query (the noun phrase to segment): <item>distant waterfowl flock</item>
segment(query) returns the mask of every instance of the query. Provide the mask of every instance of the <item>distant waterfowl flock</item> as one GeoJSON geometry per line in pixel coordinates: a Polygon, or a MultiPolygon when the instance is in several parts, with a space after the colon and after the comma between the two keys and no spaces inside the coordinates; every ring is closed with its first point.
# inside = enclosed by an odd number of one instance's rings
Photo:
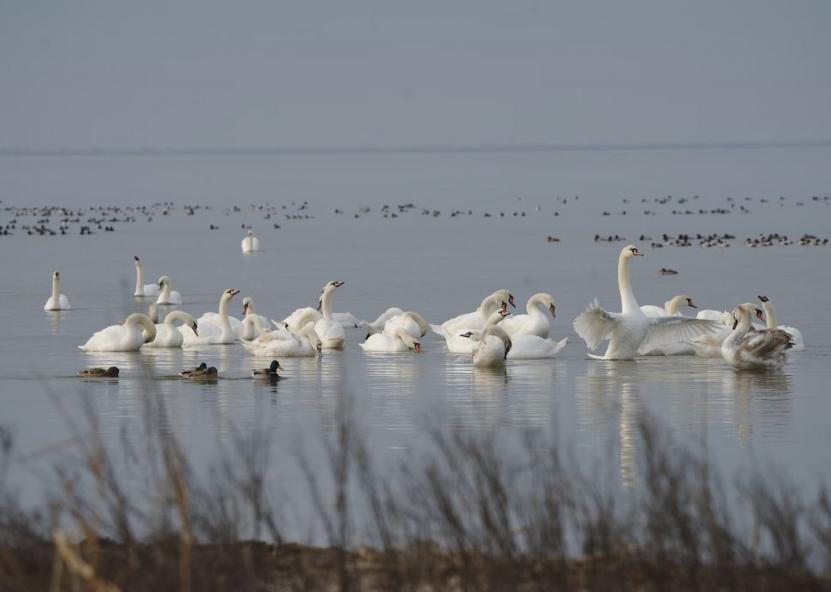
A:
{"type": "MultiPolygon", "coordinates": [[[[161,276],[157,284],[145,284],[141,259],[135,256],[136,298],[157,298],[147,313],[132,313],[123,322],[95,332],[79,349],[88,352],[126,352],[149,348],[193,348],[240,343],[245,350],[257,356],[275,358],[270,367],[253,371],[255,376],[277,375],[279,357],[315,357],[325,350],[344,349],[346,342],[345,327],[366,329],[366,340],[359,345],[364,351],[398,353],[422,351],[422,339],[431,331],[443,339],[449,352],[469,355],[475,367],[499,367],[513,359],[549,359],[557,356],[569,339],[551,340],[549,318],[556,317],[556,300],[548,293],[536,293],[527,300],[525,314],[511,315],[509,307],[517,307],[512,292],[502,288],[485,297],[474,312],[461,314],[438,324],[430,324],[416,312],[391,307],[372,322],[358,319],[350,313],[333,313],[333,295],[345,282],[332,280],[322,287],[317,308],[300,307],[279,322],[256,313],[254,300],[250,296],[243,299],[241,320],[229,315],[229,303],[240,291],[232,287],[221,293],[217,312],[206,312],[197,318],[182,310],[172,310],[158,323],[158,306],[180,305],[182,296],[172,289],[169,276],[161,276]]],[[[574,329],[591,351],[608,341],[604,355],[588,353],[589,358],[604,360],[630,360],[638,356],[677,355],[720,356],[736,369],[777,368],[785,364],[789,350],[798,351],[804,348],[802,333],[795,328],[777,325],[776,312],[768,296],[758,296],[761,308],[752,303],[739,304],[730,312],[700,310],[695,318],[681,314],[680,307],[698,308],[689,295],[676,295],[661,306],[637,304],[630,277],[630,263],[643,255],[635,245],[628,245],[621,250],[618,260],[618,284],[622,311],[609,313],[595,300],[573,322],[574,329]],[[753,317],[766,321],[766,325],[753,325],[753,317]]],[[[69,298],[60,293],[60,275],[56,270],[52,277],[52,293],[43,308],[50,311],[70,310],[69,298]]],[[[182,371],[186,378],[216,378],[216,369],[205,366],[182,371]]],[[[249,231],[243,240],[242,250],[259,248],[256,237],[249,231]]],[[[83,376],[113,376],[112,368],[84,370],[83,376]]]]}

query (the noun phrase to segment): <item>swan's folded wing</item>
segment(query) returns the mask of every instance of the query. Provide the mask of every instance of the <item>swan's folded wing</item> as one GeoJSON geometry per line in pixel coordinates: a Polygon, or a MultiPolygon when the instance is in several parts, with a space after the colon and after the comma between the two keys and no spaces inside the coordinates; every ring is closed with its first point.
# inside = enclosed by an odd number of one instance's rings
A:
{"type": "Polygon", "coordinates": [[[589,306],[586,311],[581,314],[574,320],[573,325],[576,332],[586,343],[591,350],[596,349],[609,334],[615,329],[619,322],[619,315],[614,313],[610,313],[599,307],[596,298],[589,306]]]}
{"type": "Polygon", "coordinates": [[[689,343],[705,335],[716,332],[722,325],[718,322],[709,320],[680,317],[671,317],[651,318],[649,331],[640,346],[638,351],[645,352],[657,350],[675,343],[682,342],[689,343]]]}
{"type": "Polygon", "coordinates": [[[768,358],[788,349],[793,346],[792,338],[790,334],[780,329],[769,329],[771,330],[752,331],[745,336],[741,341],[738,348],[743,352],[760,359],[768,358]]]}

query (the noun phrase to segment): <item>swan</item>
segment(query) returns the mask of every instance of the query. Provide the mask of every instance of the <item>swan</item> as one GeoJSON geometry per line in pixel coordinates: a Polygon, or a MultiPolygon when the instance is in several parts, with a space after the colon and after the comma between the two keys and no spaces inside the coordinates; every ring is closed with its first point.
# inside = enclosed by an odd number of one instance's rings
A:
{"type": "Polygon", "coordinates": [[[396,325],[386,329],[382,332],[369,335],[364,343],[359,344],[364,351],[371,352],[405,352],[410,351],[421,352],[421,345],[419,341],[409,333],[405,327],[401,325],[396,325]]]}
{"type": "Polygon", "coordinates": [[[247,253],[259,251],[260,249],[259,239],[255,237],[253,231],[249,229],[246,234],[241,243],[241,248],[243,253],[247,253]]]}
{"type": "Polygon", "coordinates": [[[156,304],[169,305],[178,305],[182,304],[182,299],[179,292],[171,289],[171,282],[169,276],[161,276],[158,283],[160,290],[159,295],[156,301],[156,304]]]}
{"type": "Polygon", "coordinates": [[[320,338],[324,349],[343,349],[346,337],[342,326],[337,322],[332,319],[331,302],[332,295],[336,289],[343,285],[344,281],[330,281],[322,288],[319,304],[319,308],[323,318],[319,319],[315,324],[315,330],[320,338]]]}
{"type": "Polygon", "coordinates": [[[499,289],[483,299],[476,311],[458,316],[448,320],[440,325],[431,325],[433,332],[445,338],[448,350],[453,353],[472,353],[476,342],[460,337],[462,333],[472,331],[481,331],[492,313],[499,309],[506,310],[509,304],[515,307],[513,295],[507,289],[499,289]]]}
{"type": "Polygon", "coordinates": [[[134,261],[136,272],[136,283],[134,293],[134,297],[156,297],[159,293],[159,288],[158,284],[144,284],[143,268],[143,264],[138,256],[134,256],[134,261]]]}
{"type": "Polygon", "coordinates": [[[643,256],[634,245],[628,245],[621,250],[618,263],[618,280],[622,312],[618,313],[610,313],[599,307],[596,299],[586,310],[576,318],[573,324],[576,331],[590,349],[596,349],[601,342],[608,339],[610,343],[604,356],[589,354],[591,359],[618,360],[633,359],[640,349],[647,351],[662,346],[693,338],[716,330],[718,324],[713,321],[676,317],[664,317],[650,318],[645,315],[638,305],[632,289],[629,277],[629,261],[634,257],[643,256]]]}
{"type": "Polygon", "coordinates": [[[282,378],[278,371],[281,367],[278,360],[272,360],[271,364],[266,368],[252,369],[252,376],[256,378],[262,378],[275,380],[282,378]]]}
{"type": "Polygon", "coordinates": [[[81,350],[89,352],[121,352],[138,351],[144,343],[152,341],[156,335],[156,327],[147,316],[141,313],[134,313],[127,317],[122,324],[109,326],[93,334],[84,345],[78,346],[81,350]]]}
{"type": "Polygon", "coordinates": [[[794,346],[790,334],[780,329],[772,329],[756,330],[752,329],[751,314],[755,311],[757,317],[761,317],[762,312],[753,303],[746,303],[738,306],[733,310],[732,315],[734,320],[732,332],[725,340],[721,348],[723,359],[737,369],[779,368],[787,362],[787,350],[794,346]]]}
{"type": "Polygon", "coordinates": [[[509,312],[503,308],[492,313],[485,322],[484,329],[480,331],[468,331],[460,336],[466,338],[475,344],[472,353],[473,367],[503,367],[512,347],[511,337],[497,325],[509,312]]]}
{"type": "Polygon", "coordinates": [[[402,315],[404,311],[397,307],[390,307],[375,319],[377,320],[371,322],[367,321],[362,321],[360,326],[366,327],[368,332],[367,337],[372,334],[382,332],[387,322],[391,317],[402,315]]]}
{"type": "Polygon", "coordinates": [[[759,295],[758,298],[762,303],[762,307],[766,318],[766,329],[772,329],[777,328],[786,332],[791,336],[791,340],[793,344],[792,351],[801,351],[805,349],[804,340],[801,331],[793,327],[781,325],[777,325],[777,320],[775,308],[771,300],[766,296],[759,295]]]}
{"type": "MultiPolygon", "coordinates": [[[[407,311],[390,318],[385,322],[383,332],[390,332],[397,328],[401,328],[409,335],[418,341],[425,336],[431,329],[429,323],[420,315],[412,311],[407,311]]],[[[367,339],[370,337],[368,333],[367,339]]]]}
{"type": "Polygon", "coordinates": [[[187,329],[185,327],[191,330],[194,336],[198,337],[198,325],[193,316],[183,311],[175,310],[168,313],[165,318],[163,323],[159,324],[155,324],[156,330],[156,336],[154,340],[145,344],[145,347],[164,348],[177,348],[182,347],[187,329]],[[177,320],[186,324],[179,330],[174,324],[177,320]]]}
{"type": "Polygon", "coordinates": [[[58,271],[54,271],[52,277],[52,293],[44,305],[44,311],[53,311],[68,310],[72,308],[66,295],[60,293],[60,276],[58,271]]]}
{"type": "Polygon", "coordinates": [[[245,316],[241,324],[241,329],[239,332],[235,331],[235,332],[240,340],[250,341],[267,332],[268,332],[268,325],[264,325],[261,320],[262,319],[261,315],[251,314],[245,316]]]}
{"type": "Polygon", "coordinates": [[[200,335],[194,335],[192,331],[183,327],[178,327],[179,332],[184,336],[184,346],[222,344],[230,344],[236,342],[237,336],[231,325],[227,312],[229,302],[240,291],[236,289],[226,289],[221,296],[217,313],[204,313],[197,321],[200,335]]]}
{"type": "Polygon", "coordinates": [[[512,344],[510,351],[508,352],[507,359],[548,359],[556,357],[559,353],[567,344],[568,338],[564,338],[558,342],[551,339],[543,338],[536,335],[523,335],[515,336],[511,338],[512,344]]]}
{"type": "Polygon", "coordinates": [[[543,338],[547,338],[550,331],[550,324],[546,313],[550,313],[552,317],[556,317],[556,307],[554,299],[549,293],[537,293],[529,298],[526,305],[527,314],[516,315],[504,319],[499,325],[512,339],[520,335],[533,335],[543,338]]]}
{"type": "Polygon", "coordinates": [[[107,368],[92,368],[79,371],[77,375],[83,377],[91,377],[96,378],[100,377],[117,378],[120,372],[118,367],[112,366],[107,368]]]}
{"type": "Polygon", "coordinates": [[[249,342],[242,341],[243,348],[253,354],[264,357],[313,357],[319,354],[322,346],[320,338],[316,332],[314,322],[309,322],[299,333],[278,329],[264,334],[249,342]]]}
{"type": "Polygon", "coordinates": [[[644,305],[640,307],[642,312],[649,317],[680,316],[679,308],[683,305],[693,308],[697,308],[691,297],[684,295],[678,295],[665,302],[664,307],[652,305],[644,305]]]}

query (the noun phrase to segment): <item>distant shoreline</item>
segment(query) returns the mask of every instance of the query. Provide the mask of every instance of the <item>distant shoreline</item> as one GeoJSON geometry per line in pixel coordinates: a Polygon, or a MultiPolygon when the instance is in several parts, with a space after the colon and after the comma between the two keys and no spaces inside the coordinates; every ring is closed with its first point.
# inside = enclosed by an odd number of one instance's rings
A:
{"type": "Polygon", "coordinates": [[[101,157],[170,156],[316,156],[343,155],[447,155],[517,153],[593,152],[612,151],[671,151],[720,149],[725,150],[819,148],[831,147],[831,139],[810,141],[728,142],[657,142],[633,143],[545,143],[438,144],[394,145],[284,147],[271,146],[255,147],[209,147],[151,148],[129,147],[99,148],[40,148],[34,149],[0,148],[0,157],[101,157]]]}

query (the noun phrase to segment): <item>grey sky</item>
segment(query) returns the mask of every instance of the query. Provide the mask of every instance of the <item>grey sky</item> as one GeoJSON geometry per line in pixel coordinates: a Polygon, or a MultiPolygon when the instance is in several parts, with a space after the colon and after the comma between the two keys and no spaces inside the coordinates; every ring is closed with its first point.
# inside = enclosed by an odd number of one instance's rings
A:
{"type": "Polygon", "coordinates": [[[508,143],[679,142],[825,140],[831,137],[831,1],[608,2],[438,1],[255,2],[81,1],[0,0],[0,148],[327,146],[508,143]]]}

